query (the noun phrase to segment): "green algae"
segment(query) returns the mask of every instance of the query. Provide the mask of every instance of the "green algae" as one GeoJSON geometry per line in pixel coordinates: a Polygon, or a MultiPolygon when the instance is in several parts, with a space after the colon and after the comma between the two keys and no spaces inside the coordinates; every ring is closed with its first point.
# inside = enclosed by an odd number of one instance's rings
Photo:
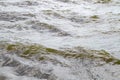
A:
{"type": "Polygon", "coordinates": [[[16,45],[12,44],[11,44],[7,46],[7,50],[10,51],[11,50],[15,50],[16,45]]]}
{"type": "Polygon", "coordinates": [[[50,48],[46,48],[47,53],[48,52],[55,53],[59,53],[62,52],[55,49],[50,48]]]}
{"type": "Polygon", "coordinates": [[[99,19],[98,15],[94,15],[89,18],[95,19],[99,19]]]}
{"type": "Polygon", "coordinates": [[[45,23],[41,22],[39,23],[38,24],[48,29],[54,29],[56,27],[52,25],[45,23]]]}
{"type": "Polygon", "coordinates": [[[113,62],[115,59],[114,58],[110,58],[105,60],[107,64],[108,63],[113,62]]]}
{"type": "Polygon", "coordinates": [[[106,56],[109,56],[111,54],[106,51],[105,50],[101,50],[99,54],[106,56]]]}
{"type": "Polygon", "coordinates": [[[44,14],[51,16],[57,17],[61,19],[62,18],[63,18],[65,17],[59,14],[60,12],[61,12],[63,11],[58,10],[60,11],[56,10],[58,11],[56,12],[51,10],[42,10],[44,14]],[[58,14],[57,12],[59,12],[58,14]]]}
{"type": "Polygon", "coordinates": [[[51,48],[45,47],[41,45],[33,44],[26,45],[19,43],[11,44],[7,43],[4,48],[8,51],[18,52],[15,54],[17,54],[22,57],[27,58],[29,58],[36,55],[38,56],[38,59],[36,60],[46,60],[46,56],[45,58],[44,55],[51,55],[49,54],[61,56],[65,58],[69,58],[80,59],[90,59],[94,60],[99,59],[107,63],[113,63],[115,65],[120,65],[120,60],[118,59],[117,59],[111,55],[107,51],[103,50],[97,51],[99,50],[88,50],[81,48],[83,49],[79,52],[74,52],[74,51],[72,52],[59,50],[51,48]],[[41,56],[42,55],[44,56],[41,56]]]}
{"type": "Polygon", "coordinates": [[[97,3],[108,3],[112,1],[113,0],[98,0],[97,3]]]}
{"type": "Polygon", "coordinates": [[[40,62],[41,60],[45,60],[45,57],[39,57],[40,62]]]}
{"type": "Polygon", "coordinates": [[[120,65],[120,60],[117,60],[113,63],[116,65],[120,65]]]}
{"type": "Polygon", "coordinates": [[[3,47],[8,51],[17,52],[17,54],[18,54],[22,57],[26,57],[27,56],[28,57],[33,55],[39,53],[44,50],[43,46],[41,45],[33,44],[29,45],[18,43],[14,43],[12,44],[8,43],[4,45],[7,47],[3,47]]]}
{"type": "Polygon", "coordinates": [[[39,52],[40,48],[40,46],[34,45],[30,45],[32,46],[28,46],[27,49],[22,53],[26,55],[29,54],[35,54],[39,52]]]}

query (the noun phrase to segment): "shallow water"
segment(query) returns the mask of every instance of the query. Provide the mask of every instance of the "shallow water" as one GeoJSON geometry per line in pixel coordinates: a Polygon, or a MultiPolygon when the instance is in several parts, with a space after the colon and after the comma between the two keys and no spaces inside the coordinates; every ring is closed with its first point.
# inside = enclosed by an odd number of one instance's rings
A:
{"type": "Polygon", "coordinates": [[[115,53],[119,54],[120,50],[120,41],[120,36],[119,38],[120,30],[120,26],[119,28],[120,22],[120,12],[119,8],[120,8],[119,0],[113,1],[112,2],[103,4],[104,3],[96,3],[93,1],[84,1],[80,0],[72,1],[69,0],[64,2],[65,1],[50,0],[44,1],[46,0],[32,0],[34,1],[28,0],[30,1],[22,0],[23,1],[15,0],[10,1],[8,0],[1,0],[0,3],[0,12],[1,10],[0,17],[0,26],[1,26],[0,30],[0,34],[1,40],[16,41],[20,41],[24,42],[25,41],[29,41],[33,43],[38,43],[47,46],[55,48],[61,48],[72,47],[81,46],[87,48],[93,49],[97,49],[99,50],[104,49],[113,53],[115,53]],[[97,15],[97,18],[94,18],[95,15],[97,15]]]}
{"type": "MultiPolygon", "coordinates": [[[[118,58],[120,58],[120,27],[120,1],[118,0],[114,0],[106,2],[102,2],[99,0],[0,0],[0,41],[14,42],[18,42],[26,44],[27,43],[34,43],[46,46],[46,47],[63,50],[69,48],[73,49],[75,47],[84,47],[85,49],[98,50],[105,50],[109,52],[114,56],[118,58]]],[[[81,71],[81,75],[84,71],[88,71],[83,74],[87,76],[80,76],[80,73],[75,72],[74,76],[70,74],[70,68],[60,67],[59,65],[57,66],[52,65],[54,64],[49,63],[48,69],[49,68],[54,66],[54,74],[59,74],[55,80],[81,80],[92,80],[92,78],[90,79],[88,75],[89,70],[90,69],[81,71]],[[65,71],[61,70],[65,69],[65,71]]],[[[24,77],[18,76],[20,77],[13,75],[14,80],[19,80],[18,77],[22,78],[22,80],[35,80],[33,76],[30,78],[24,77]]],[[[97,76],[97,71],[95,71],[96,76],[94,76],[98,78],[94,79],[94,80],[106,80],[106,75],[108,76],[109,75],[107,72],[105,76],[101,74],[106,72],[103,72],[105,71],[98,73],[102,75],[100,77],[104,76],[104,79],[100,78],[100,79],[97,76]]],[[[68,65],[72,66],[75,61],[78,68],[84,65],[77,65],[80,64],[79,59],[78,62],[73,60],[73,61],[74,62],[68,65]]],[[[66,63],[70,62],[68,61],[70,60],[65,59],[66,63]]],[[[105,69],[103,66],[100,70],[105,69]]],[[[112,70],[114,74],[114,72],[116,70],[112,70]]],[[[4,74],[1,71],[0,74],[4,74]]],[[[49,79],[47,80],[52,80],[53,78],[49,79]]],[[[113,80],[118,80],[119,78],[115,79],[113,80]]],[[[15,71],[12,71],[9,73],[13,72],[15,71]]],[[[112,80],[112,77],[111,79],[108,80],[112,80]]],[[[5,67],[3,71],[4,73],[4,71],[5,67]]],[[[58,56],[57,59],[59,58],[58,56]]],[[[59,61],[62,59],[58,60],[59,61]]],[[[120,73],[116,74],[117,75],[120,73]]]]}

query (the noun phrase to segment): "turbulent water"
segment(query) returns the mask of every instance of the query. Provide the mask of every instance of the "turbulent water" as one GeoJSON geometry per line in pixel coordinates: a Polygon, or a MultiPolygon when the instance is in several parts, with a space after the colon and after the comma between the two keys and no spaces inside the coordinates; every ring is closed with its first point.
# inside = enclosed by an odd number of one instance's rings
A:
{"type": "MultiPolygon", "coordinates": [[[[113,66],[111,58],[116,58],[120,59],[120,0],[0,0],[0,44],[8,46],[7,51],[5,48],[7,47],[0,47],[0,80],[120,80],[120,65],[114,65],[113,66]],[[24,52],[19,50],[11,52],[11,47],[9,53],[9,44],[17,44],[19,43],[27,45],[31,45],[35,44],[44,46],[44,49],[51,48],[47,51],[42,49],[40,53],[46,53],[42,55],[48,59],[43,60],[43,58],[38,61],[36,57],[41,55],[35,54],[28,58],[22,57],[18,55],[24,52]],[[99,57],[99,59],[94,59],[90,57],[84,56],[84,58],[78,58],[79,53],[85,54],[89,54],[96,53],[94,58],[99,57]],[[76,53],[75,57],[72,55],[67,54],[67,58],[58,53],[60,52],[55,49],[62,51],[70,53],[76,53]],[[105,53],[109,52],[111,54],[101,58],[97,53],[101,53],[101,51],[105,53]],[[55,52],[57,54],[51,54],[55,52]],[[105,63],[109,61],[111,63],[105,63]],[[109,56],[112,55],[113,57],[109,56]]],[[[13,50],[14,45],[12,45],[13,50]]],[[[120,62],[116,61],[119,63],[120,64],[120,62]]]]}

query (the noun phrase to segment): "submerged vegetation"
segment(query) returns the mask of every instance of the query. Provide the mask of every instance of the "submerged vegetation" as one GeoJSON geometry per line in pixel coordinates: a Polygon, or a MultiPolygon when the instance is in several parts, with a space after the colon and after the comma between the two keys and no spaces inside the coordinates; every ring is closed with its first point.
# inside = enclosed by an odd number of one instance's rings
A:
{"type": "Polygon", "coordinates": [[[115,58],[116,57],[111,56],[107,51],[103,50],[99,51],[95,50],[85,50],[84,48],[82,53],[81,51],[77,52],[63,51],[50,48],[45,47],[41,45],[33,44],[29,45],[19,44],[21,43],[9,44],[8,43],[4,45],[4,47],[8,52],[10,51],[14,52],[18,55],[25,58],[29,58],[35,56],[37,56],[37,58],[35,59],[40,60],[44,60],[46,59],[44,55],[49,55],[51,54],[61,56],[66,58],[70,58],[79,59],[77,58],[82,59],[89,59],[96,60],[98,59],[103,61],[107,63],[118,64],[120,64],[120,60],[115,58]],[[6,45],[6,49],[5,47],[6,45]]]}
{"type": "Polygon", "coordinates": [[[89,18],[95,19],[99,19],[98,15],[94,15],[89,18]]]}
{"type": "Polygon", "coordinates": [[[120,12],[118,11],[120,7],[120,0],[0,0],[0,5],[1,9],[0,16],[0,80],[58,80],[120,80],[120,58],[113,57],[116,55],[119,55],[120,49],[119,43],[120,37],[119,38],[120,28],[119,24],[120,18],[120,12]],[[113,55],[105,50],[114,51],[113,55]],[[106,49],[104,50],[97,50],[99,49],[106,49]],[[96,50],[90,50],[92,49],[98,49],[96,50]]]}
{"type": "Polygon", "coordinates": [[[64,18],[65,17],[56,12],[51,10],[43,10],[43,13],[49,16],[51,16],[56,17],[60,19],[64,18]]]}
{"type": "Polygon", "coordinates": [[[98,0],[97,3],[108,3],[112,1],[113,0],[98,0]]]}

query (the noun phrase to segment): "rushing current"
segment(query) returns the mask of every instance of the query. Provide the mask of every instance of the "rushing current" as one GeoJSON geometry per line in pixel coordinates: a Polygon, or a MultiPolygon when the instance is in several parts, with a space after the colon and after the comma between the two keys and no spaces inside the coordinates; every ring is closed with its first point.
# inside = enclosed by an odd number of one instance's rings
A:
{"type": "Polygon", "coordinates": [[[0,80],[120,80],[120,66],[117,64],[120,64],[120,49],[120,0],[0,0],[0,80]],[[29,45],[33,45],[35,46],[34,51],[29,45]],[[24,57],[19,56],[23,53],[25,53],[24,57]],[[20,46],[16,51],[16,45],[20,46]],[[39,48],[41,45],[43,49],[39,48]],[[43,52],[45,54],[39,54],[43,52]],[[99,54],[98,53],[102,53],[103,55],[99,54]],[[38,52],[38,47],[40,50],[38,52]],[[25,57],[27,53],[27,58],[25,57]],[[38,61],[38,56],[40,56],[38,61]],[[39,47],[37,46],[35,45],[39,45],[39,47]],[[26,50],[26,52],[23,51],[26,50]],[[91,58],[92,55],[92,60],[91,58]],[[93,58],[94,55],[94,60],[93,58]]]}

